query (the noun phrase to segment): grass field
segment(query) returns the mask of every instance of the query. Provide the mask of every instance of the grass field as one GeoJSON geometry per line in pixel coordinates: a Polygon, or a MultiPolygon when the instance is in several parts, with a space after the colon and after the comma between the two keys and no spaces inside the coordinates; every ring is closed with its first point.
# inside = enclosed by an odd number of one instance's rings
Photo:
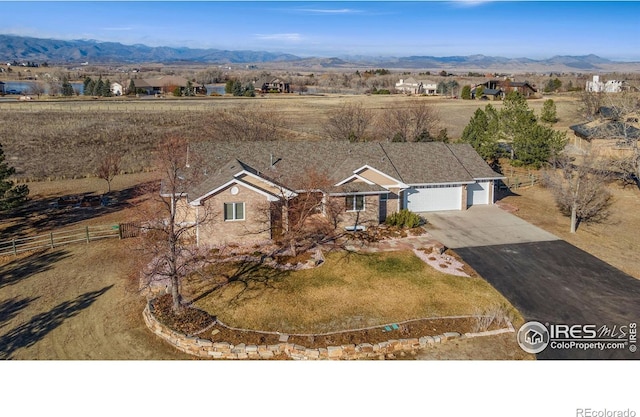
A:
{"type": "MultiPolygon", "coordinates": [[[[96,166],[105,152],[116,152],[122,155],[121,171],[126,172],[144,172],[153,165],[153,152],[156,143],[168,134],[183,135],[193,141],[222,139],[219,126],[221,118],[239,112],[274,121],[275,137],[290,140],[326,140],[323,128],[330,114],[345,104],[358,103],[369,109],[378,117],[382,117],[389,109],[409,106],[413,103],[426,101],[434,106],[439,116],[442,128],[446,128],[451,139],[460,138],[464,128],[477,108],[486,106],[487,101],[456,100],[437,97],[424,97],[396,95],[336,95],[314,96],[285,95],[250,98],[225,97],[187,100],[169,100],[159,99],[114,101],[110,100],[37,102],[21,103],[17,102],[1,103],[2,121],[0,125],[0,139],[9,163],[17,169],[17,178],[24,180],[81,178],[94,175],[96,166]]],[[[569,96],[557,96],[556,100],[560,119],[556,127],[562,130],[580,121],[575,114],[577,101],[569,96]]],[[[530,107],[539,113],[544,99],[529,100],[530,107]]],[[[502,104],[495,101],[494,106],[500,108],[502,104]]]]}
{"type": "Polygon", "coordinates": [[[258,266],[217,265],[205,278],[192,278],[190,293],[199,294],[198,285],[210,285],[222,276],[236,276],[235,280],[222,289],[197,299],[196,306],[216,316],[224,323],[235,327],[291,333],[331,332],[420,318],[476,314],[494,306],[504,306],[514,319],[520,316],[501,295],[481,278],[462,278],[442,273],[430,267],[409,251],[372,254],[347,254],[343,252],[329,253],[322,267],[292,272],[281,272],[258,266]],[[248,272],[238,273],[241,269],[248,272]]]}

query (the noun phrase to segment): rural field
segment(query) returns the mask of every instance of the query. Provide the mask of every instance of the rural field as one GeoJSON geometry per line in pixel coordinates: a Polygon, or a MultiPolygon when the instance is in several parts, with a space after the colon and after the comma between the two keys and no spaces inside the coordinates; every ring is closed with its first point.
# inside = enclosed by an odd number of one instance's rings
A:
{"type": "MultiPolygon", "coordinates": [[[[31,200],[27,206],[1,219],[0,230],[3,236],[27,235],[92,225],[109,225],[136,220],[140,213],[134,208],[144,197],[138,190],[138,185],[159,180],[153,169],[154,146],[168,134],[182,135],[196,141],[215,139],[217,127],[225,113],[257,114],[273,116],[278,137],[291,140],[326,140],[322,127],[329,115],[346,104],[358,103],[378,114],[422,99],[437,108],[442,128],[447,129],[450,138],[457,139],[475,110],[486,105],[487,101],[468,101],[429,97],[381,96],[293,96],[250,99],[222,97],[192,100],[70,101],[15,103],[0,103],[3,119],[0,130],[7,162],[16,167],[19,181],[29,181],[31,200]],[[121,173],[111,184],[117,204],[110,207],[63,212],[49,209],[58,197],[83,194],[99,195],[106,192],[107,183],[95,177],[95,168],[101,157],[110,151],[122,155],[121,173]]],[[[136,255],[135,239],[123,240],[112,239],[90,244],[76,244],[17,257],[9,256],[0,259],[0,352],[5,358],[26,359],[188,359],[151,334],[143,324],[141,313],[145,300],[137,290],[141,257],[136,255]]],[[[616,190],[612,215],[602,224],[582,225],[576,235],[568,235],[568,220],[558,213],[548,192],[537,187],[519,190],[502,201],[519,208],[517,215],[561,237],[640,279],[635,256],[639,248],[634,232],[640,225],[636,209],[640,196],[637,189],[616,190]]],[[[526,358],[513,339],[503,335],[441,346],[420,354],[420,358],[450,358],[519,359],[526,358]]],[[[570,96],[555,96],[559,119],[556,128],[563,130],[580,121],[577,115],[578,99],[570,96]]],[[[529,100],[529,104],[538,114],[544,100],[529,100]]]]}
{"type": "MultiPolygon", "coordinates": [[[[433,106],[440,120],[440,128],[446,128],[450,139],[454,140],[460,137],[464,128],[477,108],[484,108],[488,101],[472,101],[433,97],[394,95],[326,95],[322,96],[289,95],[249,98],[217,97],[188,100],[154,99],[150,100],[100,100],[21,102],[0,103],[3,121],[0,125],[0,136],[8,162],[17,169],[17,179],[26,180],[81,178],[94,175],[96,165],[107,152],[121,154],[121,171],[125,173],[149,171],[153,164],[153,154],[156,143],[168,134],[184,136],[192,141],[218,140],[225,139],[220,126],[231,115],[243,117],[250,123],[257,122],[273,132],[273,139],[298,140],[328,140],[323,130],[329,116],[345,105],[360,104],[379,118],[391,109],[405,107],[418,102],[426,102],[433,106]]],[[[579,122],[577,96],[554,96],[559,118],[556,128],[566,130],[569,125],[579,122]]],[[[544,99],[529,100],[530,107],[539,115],[544,99]]],[[[501,102],[491,102],[497,109],[502,106],[501,102]]]]}

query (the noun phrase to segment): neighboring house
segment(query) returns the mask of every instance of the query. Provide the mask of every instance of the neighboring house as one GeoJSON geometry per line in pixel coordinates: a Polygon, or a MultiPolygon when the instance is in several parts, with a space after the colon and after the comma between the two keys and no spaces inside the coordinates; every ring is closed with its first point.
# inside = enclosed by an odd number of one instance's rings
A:
{"type": "Polygon", "coordinates": [[[484,87],[483,96],[488,96],[493,99],[500,99],[510,92],[517,91],[526,98],[534,96],[537,92],[537,90],[527,82],[518,82],[507,80],[490,80],[484,83],[476,85],[471,92],[474,98],[477,87],[482,86],[484,87]]]}
{"type": "Polygon", "coordinates": [[[437,92],[437,83],[433,81],[429,80],[417,80],[411,77],[407,79],[400,79],[395,85],[395,89],[400,92],[408,94],[420,94],[435,95],[437,92]]]}
{"type": "Polygon", "coordinates": [[[598,75],[594,75],[592,81],[587,81],[586,84],[585,90],[589,92],[595,92],[616,93],[621,92],[625,86],[625,81],[611,80],[605,82],[601,82],[598,75]]]}
{"type": "Polygon", "coordinates": [[[282,80],[278,78],[272,77],[264,77],[254,82],[254,88],[259,91],[263,93],[290,93],[290,87],[289,83],[282,80]]]}
{"type": "MultiPolygon", "coordinates": [[[[141,90],[150,95],[155,94],[171,94],[176,87],[179,87],[183,93],[188,86],[190,81],[184,78],[176,76],[161,76],[161,77],[142,79],[132,79],[135,87],[136,91],[141,90]]],[[[204,85],[190,82],[193,93],[201,93],[205,89],[204,85]]],[[[130,84],[127,81],[127,86],[130,84]]]]}
{"type": "MultiPolygon", "coordinates": [[[[478,97],[480,98],[485,97],[488,99],[495,100],[500,100],[504,96],[504,92],[500,89],[496,89],[484,88],[482,91],[482,97],[478,97]]],[[[472,99],[475,99],[477,94],[477,87],[471,90],[471,95],[472,99]]]]}
{"type": "Polygon", "coordinates": [[[120,96],[124,94],[124,89],[123,85],[117,82],[113,82],[110,86],[110,90],[113,96],[120,96]]]}
{"type": "Polygon", "coordinates": [[[598,118],[590,122],[569,126],[575,135],[590,142],[594,140],[616,140],[615,144],[619,146],[628,146],[634,141],[640,140],[640,126],[639,122],[640,115],[636,113],[628,114],[622,116],[619,110],[615,107],[608,107],[604,106],[599,108],[597,114],[598,118]]]}
{"type": "Polygon", "coordinates": [[[287,229],[288,209],[297,199],[308,198],[312,193],[323,208],[319,210],[339,227],[347,229],[367,227],[384,221],[389,214],[405,208],[415,212],[450,210],[465,210],[468,206],[494,204],[494,181],[503,177],[491,169],[469,144],[447,144],[440,142],[418,143],[356,143],[327,141],[322,142],[213,142],[192,144],[188,152],[204,161],[196,167],[192,164],[183,172],[184,178],[190,178],[195,171],[201,173],[201,179],[183,191],[179,206],[194,223],[203,212],[214,213],[213,220],[197,228],[196,236],[199,244],[218,244],[244,240],[263,240],[272,238],[275,230],[287,229]]]}

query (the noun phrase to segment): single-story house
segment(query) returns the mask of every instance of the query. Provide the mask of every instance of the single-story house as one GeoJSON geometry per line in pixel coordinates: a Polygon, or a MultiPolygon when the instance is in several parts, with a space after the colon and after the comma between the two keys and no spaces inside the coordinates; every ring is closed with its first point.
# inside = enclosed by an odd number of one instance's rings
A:
{"type": "MultiPolygon", "coordinates": [[[[502,99],[504,93],[503,91],[499,89],[494,89],[486,88],[482,90],[482,96],[477,98],[487,97],[486,98],[493,100],[498,100],[502,99]]],[[[471,96],[474,100],[475,99],[477,94],[477,87],[471,90],[471,96]]]]}
{"type": "Polygon", "coordinates": [[[403,93],[416,94],[420,94],[435,95],[437,92],[437,83],[433,81],[429,80],[417,80],[412,77],[405,79],[400,79],[395,85],[395,89],[403,93]]]}
{"type": "MultiPolygon", "coordinates": [[[[205,88],[204,85],[191,82],[184,78],[176,76],[161,76],[161,77],[141,79],[132,79],[136,91],[141,90],[150,95],[155,94],[171,94],[176,87],[180,88],[183,93],[190,84],[193,93],[199,93],[203,92],[205,88]]],[[[127,82],[127,86],[129,86],[129,82],[127,82]]]]}
{"type": "Polygon", "coordinates": [[[198,224],[202,213],[214,214],[210,221],[197,227],[196,237],[199,244],[219,244],[237,241],[272,239],[276,230],[287,230],[288,207],[295,206],[296,199],[308,199],[311,194],[319,201],[318,212],[332,221],[338,227],[349,230],[363,228],[383,222],[389,214],[406,208],[414,212],[424,212],[450,210],[463,210],[472,205],[494,204],[494,182],[504,177],[492,170],[469,144],[448,144],[440,142],[416,143],[355,143],[331,141],[319,142],[275,142],[212,142],[191,144],[188,151],[191,161],[182,178],[199,178],[185,186],[180,195],[179,208],[187,220],[198,224]]]}
{"type": "Polygon", "coordinates": [[[290,93],[290,87],[289,83],[282,80],[278,78],[272,77],[264,77],[254,82],[254,88],[259,91],[263,93],[270,93],[274,92],[281,93],[290,93]]]}

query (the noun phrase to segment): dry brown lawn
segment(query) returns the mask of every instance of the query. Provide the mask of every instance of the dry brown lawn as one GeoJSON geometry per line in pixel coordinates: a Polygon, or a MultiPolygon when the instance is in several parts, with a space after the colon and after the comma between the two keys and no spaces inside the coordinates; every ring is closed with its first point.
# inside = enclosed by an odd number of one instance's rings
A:
{"type": "Polygon", "coordinates": [[[640,262],[638,262],[638,253],[640,253],[640,236],[638,232],[640,228],[640,191],[637,187],[629,186],[623,188],[615,183],[609,187],[614,197],[610,217],[601,223],[582,223],[575,234],[569,233],[569,218],[562,215],[556,207],[551,192],[547,189],[537,186],[515,190],[517,195],[507,197],[501,200],[519,209],[514,214],[543,229],[548,231],[633,276],[640,279],[640,262]]]}
{"type": "MultiPolygon", "coordinates": [[[[319,333],[345,330],[422,318],[477,314],[495,306],[502,306],[512,320],[520,320],[519,315],[501,295],[481,278],[462,278],[442,273],[430,267],[409,251],[372,254],[349,254],[338,252],[328,254],[325,263],[317,269],[278,273],[267,267],[252,269],[245,279],[239,278],[221,289],[197,300],[196,306],[216,316],[225,324],[246,329],[299,333],[319,333]]],[[[216,281],[216,274],[233,275],[240,268],[227,266],[221,271],[214,269],[204,280],[209,282],[216,281]]]]}
{"type": "MultiPolygon", "coordinates": [[[[459,138],[476,109],[485,107],[489,102],[432,97],[393,95],[341,95],[303,96],[293,95],[250,98],[217,97],[189,100],[137,100],[114,101],[108,100],[17,103],[0,103],[3,119],[0,129],[0,136],[8,162],[17,169],[17,177],[23,179],[47,179],[82,178],[95,175],[95,168],[104,152],[115,151],[122,154],[122,172],[138,172],[150,170],[153,164],[153,152],[158,141],[168,134],[185,136],[194,141],[215,139],[220,115],[242,107],[254,114],[268,114],[281,122],[277,130],[278,137],[288,140],[327,140],[323,128],[330,114],[346,104],[361,104],[380,118],[391,108],[405,107],[417,102],[427,102],[434,105],[440,118],[442,128],[446,128],[451,139],[459,138]]],[[[559,121],[556,127],[565,131],[570,125],[581,121],[576,114],[577,99],[571,96],[554,96],[558,109],[559,121]]],[[[530,107],[539,113],[544,99],[529,100],[530,107]]],[[[497,108],[501,108],[502,102],[490,102],[497,108]]]]}

